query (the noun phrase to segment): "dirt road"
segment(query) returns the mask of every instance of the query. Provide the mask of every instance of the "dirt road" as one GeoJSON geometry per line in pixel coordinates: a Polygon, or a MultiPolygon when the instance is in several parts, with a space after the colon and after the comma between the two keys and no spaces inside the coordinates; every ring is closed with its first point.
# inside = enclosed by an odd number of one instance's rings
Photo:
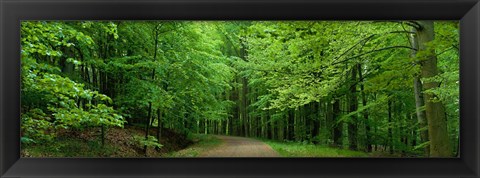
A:
{"type": "Polygon", "coordinates": [[[199,155],[199,157],[280,157],[280,155],[268,145],[260,141],[254,139],[242,137],[226,136],[214,136],[222,140],[223,143],[217,147],[214,148],[199,155]]]}

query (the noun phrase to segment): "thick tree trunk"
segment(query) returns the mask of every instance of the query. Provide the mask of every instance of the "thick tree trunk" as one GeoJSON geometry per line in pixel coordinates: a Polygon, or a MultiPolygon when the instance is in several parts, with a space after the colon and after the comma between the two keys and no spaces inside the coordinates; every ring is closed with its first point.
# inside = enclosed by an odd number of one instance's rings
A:
{"type": "MultiPolygon", "coordinates": [[[[417,121],[419,125],[421,142],[419,143],[424,143],[428,141],[428,131],[427,127],[428,127],[425,110],[424,109],[425,103],[422,90],[423,89],[422,84],[420,78],[420,74],[416,74],[414,77],[414,90],[416,109],[417,121]]],[[[412,48],[417,49],[417,51],[419,47],[418,44],[418,40],[416,36],[412,35],[410,40],[411,42],[412,48]]],[[[424,148],[424,152],[426,156],[429,156],[429,147],[428,145],[424,148]]],[[[411,57],[416,57],[416,51],[412,50],[411,57]]],[[[417,33],[416,29],[414,28],[412,32],[417,33]]]]}
{"type": "MultiPolygon", "coordinates": [[[[422,84],[418,76],[414,76],[414,88],[415,96],[416,112],[418,124],[419,124],[420,134],[421,143],[424,143],[428,141],[428,127],[425,110],[423,107],[426,106],[423,104],[425,104],[422,92],[422,84]]],[[[424,148],[424,152],[426,156],[428,156],[430,151],[429,152],[430,149],[428,145],[424,148]]]]}
{"type": "MultiPolygon", "coordinates": [[[[448,157],[452,156],[452,148],[448,137],[446,117],[444,107],[442,103],[433,101],[436,96],[431,93],[424,93],[426,118],[428,122],[428,129],[430,144],[430,157],[448,157]]],[[[437,64],[437,60],[434,49],[428,47],[428,42],[434,41],[434,25],[433,21],[418,21],[421,27],[420,29],[417,29],[417,36],[419,48],[419,51],[425,52],[425,55],[421,57],[421,76],[425,78],[435,77],[438,73],[437,64]]],[[[429,81],[423,83],[423,88],[426,90],[437,88],[440,84],[437,82],[429,81]]]]}

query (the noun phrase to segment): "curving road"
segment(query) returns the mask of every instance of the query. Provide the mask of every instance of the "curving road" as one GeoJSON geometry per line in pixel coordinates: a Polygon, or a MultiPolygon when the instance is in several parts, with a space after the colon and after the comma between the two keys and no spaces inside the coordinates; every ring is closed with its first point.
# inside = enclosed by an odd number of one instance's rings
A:
{"type": "Polygon", "coordinates": [[[280,155],[268,145],[260,141],[254,139],[242,137],[226,136],[214,136],[220,139],[223,143],[221,145],[199,155],[199,157],[280,157],[280,155]]]}

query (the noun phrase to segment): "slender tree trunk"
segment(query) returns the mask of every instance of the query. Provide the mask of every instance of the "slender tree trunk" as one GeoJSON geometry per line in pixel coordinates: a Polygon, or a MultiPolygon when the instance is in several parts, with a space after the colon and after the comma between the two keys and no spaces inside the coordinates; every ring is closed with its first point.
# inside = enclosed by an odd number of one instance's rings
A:
{"type": "Polygon", "coordinates": [[[288,109],[285,113],[283,126],[284,140],[289,140],[289,113],[288,109]]]}
{"type": "Polygon", "coordinates": [[[343,127],[343,122],[339,122],[337,123],[338,118],[340,115],[340,103],[339,99],[334,99],[334,102],[332,107],[333,111],[333,126],[334,124],[333,133],[333,137],[334,145],[338,147],[342,147],[343,145],[343,140],[342,142],[343,136],[342,137],[343,127]]]}
{"type": "Polygon", "coordinates": [[[276,130],[275,127],[275,123],[274,122],[270,122],[271,130],[270,129],[271,133],[271,139],[276,139],[275,130],[276,130]]]}
{"type": "Polygon", "coordinates": [[[228,118],[226,121],[226,128],[227,126],[226,131],[226,135],[230,135],[231,133],[231,121],[230,120],[232,119],[228,118]]]}
{"type": "Polygon", "coordinates": [[[160,110],[158,107],[157,112],[157,139],[159,144],[161,142],[161,138],[162,124],[162,115],[160,110]]]}
{"type": "MultiPolygon", "coordinates": [[[[369,114],[368,109],[366,109],[363,111],[364,123],[365,121],[365,126],[366,144],[365,142],[367,152],[372,152],[372,146],[371,141],[372,143],[371,132],[371,128],[369,120],[369,114]]],[[[357,65],[358,69],[358,73],[360,81],[360,86],[362,101],[362,106],[365,107],[367,106],[367,100],[366,95],[364,91],[364,87],[363,80],[364,82],[362,71],[363,71],[362,68],[361,64],[359,64],[357,65]]]]}
{"type": "MultiPolygon", "coordinates": [[[[428,132],[430,143],[430,157],[448,157],[452,156],[452,148],[448,136],[445,110],[442,103],[433,101],[436,96],[431,93],[424,93],[425,105],[425,111],[428,124],[428,132]]],[[[419,48],[419,51],[425,52],[425,56],[421,57],[421,74],[422,78],[428,78],[436,76],[438,73],[437,64],[437,60],[434,49],[428,47],[428,42],[434,41],[434,25],[433,21],[417,21],[421,27],[420,29],[416,29],[419,48]]],[[[422,87],[426,90],[437,88],[441,85],[434,81],[424,81],[422,87]]]]}
{"type": "Polygon", "coordinates": [[[293,110],[293,140],[298,141],[298,116],[299,118],[298,110],[298,106],[297,108],[293,110]]]}
{"type": "Polygon", "coordinates": [[[312,105],[312,107],[311,112],[316,113],[312,115],[310,119],[311,120],[313,125],[312,126],[311,137],[313,141],[314,144],[318,144],[318,141],[316,137],[319,135],[320,125],[320,116],[319,118],[317,114],[319,111],[320,103],[316,102],[315,101],[312,105]]]}
{"type": "Polygon", "coordinates": [[[271,131],[272,129],[271,125],[273,124],[270,122],[271,118],[270,112],[268,110],[267,112],[267,119],[266,117],[267,121],[267,126],[266,124],[267,130],[266,129],[267,134],[267,138],[270,139],[274,139],[271,131]]]}
{"type": "Polygon", "coordinates": [[[240,135],[238,128],[238,123],[240,118],[239,111],[239,101],[238,103],[239,97],[237,96],[239,96],[237,87],[234,87],[232,91],[231,90],[230,100],[232,101],[236,101],[235,104],[232,109],[232,121],[229,123],[231,123],[232,135],[240,135]]]}
{"type": "Polygon", "coordinates": [[[204,134],[208,134],[209,133],[208,130],[208,121],[206,120],[204,120],[204,134]]]}
{"type": "MultiPolygon", "coordinates": [[[[145,124],[145,140],[148,140],[149,131],[150,127],[150,121],[152,113],[151,114],[152,108],[152,104],[153,103],[149,102],[148,113],[145,124]]],[[[147,145],[144,145],[144,152],[146,158],[147,155],[147,145]]]]}
{"type": "MultiPolygon", "coordinates": [[[[158,45],[158,41],[159,31],[161,26],[159,23],[154,29],[154,52],[153,61],[156,61],[157,55],[158,45]]],[[[145,136],[145,140],[149,140],[148,139],[150,124],[150,120],[152,120],[152,115],[153,117],[152,110],[152,101],[149,101],[148,115],[147,118],[145,136]]],[[[151,79],[152,81],[155,80],[155,69],[156,68],[152,69],[151,79]]],[[[147,147],[145,144],[144,148],[145,156],[147,156],[147,147]]]]}
{"type": "Polygon", "coordinates": [[[101,142],[102,148],[104,146],[105,142],[105,127],[103,124],[101,127],[101,142]]]}
{"type": "Polygon", "coordinates": [[[287,124],[288,130],[288,140],[293,140],[294,138],[294,122],[295,118],[293,117],[295,117],[294,110],[290,109],[288,112],[288,126],[287,124]]]}
{"type": "MultiPolygon", "coordinates": [[[[348,129],[349,149],[352,150],[357,150],[357,116],[358,115],[354,114],[351,116],[351,120],[348,124],[348,129]]],[[[350,95],[349,108],[349,112],[354,112],[357,110],[358,106],[358,102],[356,92],[356,84],[354,84],[350,86],[350,92],[349,97],[350,95]]],[[[351,79],[352,83],[356,83],[357,77],[356,79],[357,71],[357,66],[353,66],[351,72],[351,79]]]]}
{"type": "Polygon", "coordinates": [[[388,141],[389,153],[392,154],[394,153],[393,146],[393,141],[392,124],[392,103],[391,99],[388,99],[388,126],[389,124],[388,129],[388,141]]]}
{"type": "Polygon", "coordinates": [[[327,136],[322,139],[328,139],[333,141],[329,142],[326,140],[325,141],[325,143],[333,145],[334,143],[334,136],[333,132],[335,124],[334,122],[333,113],[333,109],[331,101],[327,101],[326,103],[325,101],[326,112],[327,110],[325,117],[325,124],[324,133],[321,134],[328,133],[324,135],[327,136]]]}
{"type": "Polygon", "coordinates": [[[94,90],[98,90],[97,75],[97,73],[98,69],[97,71],[95,67],[92,63],[91,67],[92,69],[92,86],[94,90]]]}
{"type": "Polygon", "coordinates": [[[248,90],[247,79],[243,77],[241,78],[242,84],[242,115],[244,131],[244,136],[249,137],[249,125],[247,109],[248,105],[248,97],[247,99],[248,90]]]}
{"type": "MultiPolygon", "coordinates": [[[[104,71],[99,70],[100,76],[99,83],[100,81],[100,87],[99,89],[101,93],[106,94],[107,87],[106,84],[106,73],[105,69],[103,69],[104,71]]],[[[105,125],[102,124],[101,127],[101,140],[102,146],[104,146],[105,140],[105,129],[106,131],[105,125]]],[[[104,59],[108,58],[107,57],[106,53],[104,56],[104,59]]]]}
{"type": "MultiPolygon", "coordinates": [[[[67,62],[68,57],[64,57],[62,56],[60,60],[61,71],[69,76],[71,76],[73,74],[75,66],[74,65],[74,64],[68,61],[67,62]]],[[[71,50],[65,47],[61,47],[62,52],[67,55],[64,56],[71,56],[71,50]]]]}

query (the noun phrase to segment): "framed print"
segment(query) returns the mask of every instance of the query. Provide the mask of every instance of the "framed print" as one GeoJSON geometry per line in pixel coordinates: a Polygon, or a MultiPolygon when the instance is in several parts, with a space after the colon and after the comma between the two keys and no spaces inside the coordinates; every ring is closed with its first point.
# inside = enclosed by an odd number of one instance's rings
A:
{"type": "Polygon", "coordinates": [[[256,0],[194,0],[167,1],[95,0],[87,1],[65,0],[5,0],[0,2],[1,20],[0,103],[0,177],[294,177],[479,177],[479,94],[479,5],[477,0],[388,1],[256,0]]]}

